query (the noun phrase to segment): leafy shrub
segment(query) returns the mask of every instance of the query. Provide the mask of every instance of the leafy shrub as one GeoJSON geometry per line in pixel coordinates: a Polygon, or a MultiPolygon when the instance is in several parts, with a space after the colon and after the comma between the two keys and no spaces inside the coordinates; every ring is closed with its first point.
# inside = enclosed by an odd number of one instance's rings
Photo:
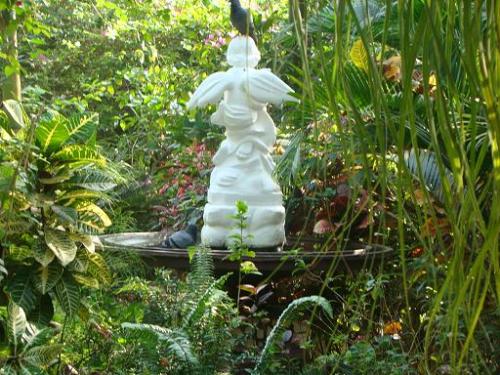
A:
{"type": "MultiPolygon", "coordinates": [[[[112,199],[107,193],[123,180],[116,169],[100,154],[95,141],[97,124],[95,115],[66,117],[54,111],[45,114],[35,124],[27,124],[21,108],[17,104],[9,103],[16,111],[9,110],[10,117],[21,129],[14,134],[12,127],[6,127],[0,141],[5,151],[0,162],[0,185],[8,187],[1,195],[0,237],[4,268],[2,284],[2,291],[10,307],[7,312],[15,311],[17,315],[36,325],[46,326],[54,316],[54,300],[69,318],[77,315],[80,305],[80,287],[98,288],[111,282],[111,275],[104,259],[96,250],[92,236],[102,231],[111,224],[109,217],[99,205],[112,199]]],[[[13,318],[8,313],[5,319],[9,323],[13,318]]],[[[3,340],[16,338],[2,336],[3,340]]]]}

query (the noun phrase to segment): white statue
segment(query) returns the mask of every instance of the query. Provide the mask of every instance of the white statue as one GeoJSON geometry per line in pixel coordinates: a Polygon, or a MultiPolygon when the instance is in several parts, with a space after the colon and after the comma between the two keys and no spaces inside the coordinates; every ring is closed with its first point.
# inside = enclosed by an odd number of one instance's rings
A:
{"type": "Polygon", "coordinates": [[[226,137],[213,159],[215,167],[211,175],[207,204],[204,211],[204,226],[201,233],[202,244],[212,247],[223,247],[229,244],[229,237],[234,231],[234,223],[230,216],[235,213],[235,201],[240,200],[245,201],[249,207],[247,227],[244,236],[251,235],[250,247],[263,248],[281,246],[285,240],[284,225],[285,215],[280,188],[273,178],[274,163],[270,155],[273,146],[276,140],[276,128],[266,109],[267,102],[278,106],[285,101],[299,101],[288,94],[294,91],[268,69],[255,69],[260,59],[260,54],[253,40],[245,36],[237,36],[229,43],[227,54],[227,61],[232,67],[226,72],[218,72],[211,75],[200,85],[187,104],[189,108],[202,107],[208,104],[218,104],[218,108],[211,118],[212,123],[226,127],[226,137]]]}

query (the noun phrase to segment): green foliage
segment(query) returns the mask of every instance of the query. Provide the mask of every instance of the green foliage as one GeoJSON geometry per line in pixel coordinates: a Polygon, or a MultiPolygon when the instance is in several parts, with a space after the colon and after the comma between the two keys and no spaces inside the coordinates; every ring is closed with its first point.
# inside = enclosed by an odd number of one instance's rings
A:
{"type": "Polygon", "coordinates": [[[29,326],[46,327],[54,317],[54,300],[68,317],[75,317],[80,308],[81,286],[98,288],[111,283],[111,275],[107,265],[101,254],[97,253],[92,235],[103,231],[110,224],[110,220],[100,205],[107,197],[106,192],[123,181],[118,172],[100,153],[95,141],[97,126],[96,115],[68,117],[50,110],[34,123],[28,123],[15,134],[15,142],[6,132],[0,141],[5,152],[1,155],[0,164],[6,173],[2,173],[0,185],[7,187],[9,194],[2,196],[0,225],[2,229],[0,239],[2,254],[1,268],[3,301],[10,301],[7,316],[9,351],[14,360],[9,365],[12,371],[31,371],[47,367],[59,351],[60,345],[43,346],[36,345],[26,346],[20,355],[17,347],[22,344],[20,337],[29,326]]]}
{"type": "MultiPolygon", "coordinates": [[[[303,106],[295,112],[273,107],[269,112],[278,122],[279,157],[276,173],[287,199],[287,230],[297,234],[322,234],[330,249],[343,250],[346,239],[390,245],[399,255],[379,269],[337,277],[337,259],[319,280],[336,301],[335,319],[299,349],[323,353],[307,371],[319,373],[459,373],[491,373],[498,364],[498,331],[500,202],[498,29],[500,5],[493,1],[295,1],[259,1],[242,2],[252,7],[265,65],[292,84],[303,106]],[[396,334],[380,334],[396,322],[401,326],[396,334]]],[[[2,319],[7,322],[9,304],[17,304],[30,323],[47,324],[59,308],[71,314],[88,315],[99,322],[72,325],[76,337],[66,336],[78,353],[65,352],[74,363],[87,363],[89,372],[136,373],[182,372],[194,364],[191,357],[181,353],[186,347],[207,371],[227,370],[221,363],[235,363],[235,355],[225,344],[233,333],[223,315],[234,316],[234,310],[213,274],[207,254],[196,255],[188,282],[176,280],[164,271],[154,283],[135,278],[144,271],[130,254],[97,253],[91,237],[103,231],[135,231],[182,225],[187,219],[200,216],[211,166],[210,158],[223,134],[208,123],[210,109],[192,114],[184,108],[190,92],[209,74],[219,69],[228,34],[227,1],[10,1],[0,2],[2,83],[23,72],[25,116],[18,102],[4,99],[0,113],[0,274],[2,319]],[[123,321],[168,328],[162,341],[155,333],[138,346],[133,332],[119,329],[123,321]],[[123,180],[108,160],[126,160],[133,183],[119,189],[118,203],[111,209],[111,190],[123,180]],[[107,293],[98,290],[118,274],[132,277],[107,293]],[[7,36],[17,29],[20,59],[7,36]],[[114,226],[105,212],[113,212],[114,226]],[[88,295],[84,288],[98,289],[88,295]]],[[[245,230],[247,210],[239,203],[231,259],[240,262],[240,274],[256,270],[241,258],[252,255],[245,230]]],[[[286,368],[287,356],[266,356],[267,369],[286,368]]],[[[5,353],[24,349],[24,338],[12,334],[5,353]]],[[[19,357],[1,371],[11,373],[21,370],[19,357]]],[[[22,362],[23,367],[33,367],[35,359],[22,362]]],[[[22,319],[9,327],[18,332],[22,319]]],[[[41,348],[30,357],[44,356],[41,348]]]]}
{"type": "Polygon", "coordinates": [[[168,371],[172,373],[215,373],[230,363],[235,339],[232,335],[232,331],[239,325],[239,320],[236,316],[236,312],[226,292],[220,290],[227,277],[215,281],[213,275],[213,265],[210,253],[201,247],[193,258],[193,266],[184,289],[177,290],[174,296],[175,300],[177,311],[172,311],[169,301],[156,301],[166,313],[165,317],[157,316],[165,325],[151,324],[123,323],[122,327],[127,330],[139,331],[137,338],[142,339],[142,344],[150,350],[157,347],[164,348],[165,352],[159,352],[164,357],[169,358],[168,371]]]}
{"type": "MultiPolygon", "coordinates": [[[[294,82],[302,92],[303,111],[290,120],[283,135],[290,142],[278,169],[278,176],[285,185],[288,199],[311,199],[304,207],[323,199],[328,187],[332,188],[326,212],[295,211],[295,217],[320,217],[334,223],[332,239],[338,242],[356,222],[354,212],[360,198],[355,194],[350,194],[345,215],[338,219],[339,175],[343,185],[366,189],[369,211],[367,228],[356,239],[370,243],[381,242],[398,249],[399,256],[394,265],[399,288],[381,290],[367,319],[382,319],[378,306],[390,303],[389,311],[397,311],[406,333],[401,339],[401,347],[413,357],[418,372],[431,373],[443,371],[489,373],[498,356],[492,346],[482,344],[497,330],[482,330],[482,324],[491,320],[498,303],[498,215],[493,215],[494,208],[498,203],[498,118],[498,93],[491,90],[498,85],[498,69],[491,57],[498,55],[498,37],[491,26],[498,23],[498,5],[489,2],[417,1],[352,1],[327,4],[315,1],[315,13],[303,21],[309,28],[297,28],[295,37],[279,40],[283,43],[295,42],[299,48],[302,61],[287,68],[297,77],[294,82]],[[328,167],[336,157],[343,162],[342,173],[333,176],[328,167]]],[[[351,363],[353,373],[361,370],[362,360],[351,363]]],[[[365,301],[354,312],[366,317],[365,301]]],[[[367,323],[368,332],[374,335],[374,324],[367,323]]],[[[367,345],[354,348],[371,353],[367,345]]],[[[362,296],[362,288],[351,296],[362,296]]],[[[339,350],[345,353],[345,346],[339,345],[339,350]]]]}
{"type": "Polygon", "coordinates": [[[245,234],[246,232],[248,215],[248,205],[243,201],[239,200],[235,202],[236,212],[231,218],[235,224],[234,226],[235,232],[229,236],[230,241],[229,249],[231,252],[229,256],[229,260],[241,262],[243,257],[254,257],[256,253],[249,249],[249,242],[251,242],[252,238],[251,234],[245,234]]]}
{"type": "Polygon", "coordinates": [[[298,318],[303,311],[313,308],[320,308],[329,318],[333,318],[333,311],[329,302],[324,298],[320,296],[310,296],[308,297],[303,297],[295,300],[287,306],[287,308],[282,312],[273,328],[267,337],[265,345],[259,357],[254,371],[258,374],[265,370],[269,363],[271,354],[275,348],[276,342],[283,334],[288,325],[298,318]]]}
{"type": "Polygon", "coordinates": [[[54,334],[52,330],[48,328],[40,330],[35,326],[28,322],[26,315],[23,308],[11,302],[8,306],[5,321],[1,320],[8,337],[4,338],[9,350],[7,356],[4,350],[0,355],[0,363],[2,374],[47,374],[46,370],[51,366],[59,354],[62,348],[62,344],[55,344],[50,342],[54,334]]]}

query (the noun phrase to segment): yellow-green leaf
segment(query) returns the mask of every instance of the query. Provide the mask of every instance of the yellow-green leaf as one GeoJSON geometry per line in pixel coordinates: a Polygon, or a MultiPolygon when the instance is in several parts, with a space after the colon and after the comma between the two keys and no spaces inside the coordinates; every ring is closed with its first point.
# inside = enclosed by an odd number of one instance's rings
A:
{"type": "Polygon", "coordinates": [[[354,42],[349,54],[351,59],[351,60],[355,66],[365,71],[368,71],[368,55],[362,40],[361,37],[354,42]]]}
{"type": "Polygon", "coordinates": [[[59,260],[64,267],[74,260],[77,251],[77,247],[74,242],[70,237],[68,233],[60,230],[48,229],[45,232],[45,238],[47,245],[52,251],[59,260]]]}

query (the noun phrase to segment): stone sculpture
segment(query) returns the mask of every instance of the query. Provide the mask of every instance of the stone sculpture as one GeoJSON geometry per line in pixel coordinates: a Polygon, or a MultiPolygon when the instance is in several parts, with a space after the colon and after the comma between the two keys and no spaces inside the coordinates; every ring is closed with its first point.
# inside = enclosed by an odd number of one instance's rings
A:
{"type": "Polygon", "coordinates": [[[213,248],[228,246],[230,240],[229,236],[235,231],[233,221],[230,217],[235,211],[235,201],[244,200],[249,207],[247,227],[243,236],[251,235],[250,246],[257,248],[270,248],[282,245],[285,240],[284,226],[285,212],[282,202],[282,193],[272,175],[275,166],[270,154],[276,139],[276,128],[266,109],[267,104],[281,105],[285,101],[299,101],[288,94],[294,91],[268,69],[255,69],[261,57],[253,39],[246,36],[237,36],[229,43],[227,54],[227,61],[231,67],[228,71],[215,73],[206,78],[194,93],[187,104],[189,108],[203,107],[209,104],[218,104],[217,110],[211,117],[212,123],[226,128],[226,137],[213,159],[215,167],[211,175],[207,203],[203,214],[204,224],[201,234],[202,243],[213,248]]]}

